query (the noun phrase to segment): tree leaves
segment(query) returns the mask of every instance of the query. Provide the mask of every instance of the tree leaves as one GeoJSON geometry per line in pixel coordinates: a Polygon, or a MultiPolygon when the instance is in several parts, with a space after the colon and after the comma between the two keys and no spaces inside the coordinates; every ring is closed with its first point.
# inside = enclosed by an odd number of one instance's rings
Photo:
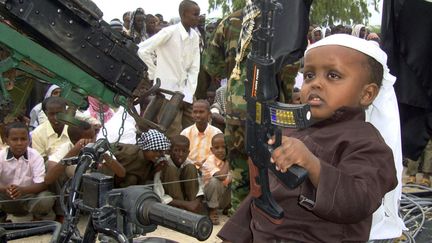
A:
{"type": "MultiPolygon", "coordinates": [[[[371,14],[369,11],[369,6],[373,7],[378,12],[378,4],[380,0],[314,0],[311,8],[310,21],[311,24],[317,24],[323,26],[328,26],[340,24],[347,25],[351,25],[361,23],[367,25],[371,14]]],[[[209,6],[210,10],[221,8],[224,16],[243,7],[245,4],[246,0],[209,0],[209,6]]]]}

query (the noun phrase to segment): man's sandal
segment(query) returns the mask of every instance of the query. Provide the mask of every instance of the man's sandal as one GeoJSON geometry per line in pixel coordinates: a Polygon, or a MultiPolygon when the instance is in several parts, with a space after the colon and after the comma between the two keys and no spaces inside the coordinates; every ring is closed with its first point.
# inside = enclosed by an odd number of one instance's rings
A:
{"type": "Polygon", "coordinates": [[[431,182],[430,180],[426,178],[422,178],[419,184],[419,185],[427,187],[431,187],[431,182]]]}
{"type": "Polygon", "coordinates": [[[414,176],[409,176],[406,181],[405,184],[415,184],[416,182],[416,177],[414,176]]]}

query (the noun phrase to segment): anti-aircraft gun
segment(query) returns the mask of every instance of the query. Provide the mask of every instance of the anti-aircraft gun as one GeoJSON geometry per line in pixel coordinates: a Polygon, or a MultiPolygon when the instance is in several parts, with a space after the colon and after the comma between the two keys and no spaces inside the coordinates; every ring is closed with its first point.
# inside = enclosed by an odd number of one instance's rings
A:
{"type": "MultiPolygon", "coordinates": [[[[183,97],[180,92],[173,92],[159,89],[158,80],[154,87],[147,77],[147,67],[139,58],[136,53],[138,47],[129,39],[118,32],[111,30],[109,24],[102,20],[102,12],[91,0],[0,0],[0,15],[5,18],[0,25],[0,47],[3,53],[7,52],[0,61],[0,73],[4,74],[10,70],[15,70],[28,76],[51,83],[56,84],[62,88],[62,96],[68,101],[70,108],[85,107],[87,103],[85,97],[90,96],[96,97],[103,102],[113,106],[124,106],[136,120],[139,126],[154,128],[164,131],[173,119],[172,112],[162,112],[162,117],[159,124],[154,121],[160,107],[161,93],[167,93],[173,95],[167,109],[174,110],[181,101],[183,97]],[[146,97],[156,93],[158,98],[155,105],[149,107],[149,111],[144,117],[140,117],[134,109],[133,104],[138,102],[141,97],[146,97]]],[[[0,121],[13,110],[12,100],[7,89],[7,83],[10,89],[13,85],[13,79],[0,75],[0,121]]],[[[66,115],[59,117],[72,125],[75,121],[71,116],[66,115]]]]}

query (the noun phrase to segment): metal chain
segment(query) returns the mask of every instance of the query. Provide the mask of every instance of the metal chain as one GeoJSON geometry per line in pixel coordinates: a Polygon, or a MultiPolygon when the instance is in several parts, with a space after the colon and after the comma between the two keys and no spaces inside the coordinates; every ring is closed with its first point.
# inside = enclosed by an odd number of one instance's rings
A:
{"type": "MultiPolygon", "coordinates": [[[[118,138],[116,142],[115,142],[113,147],[110,143],[109,150],[111,154],[111,157],[114,153],[114,151],[113,151],[117,144],[119,143],[120,139],[124,132],[124,124],[127,117],[127,110],[125,107],[122,116],[122,122],[118,132],[118,138]]],[[[102,134],[104,138],[108,141],[108,133],[105,124],[104,115],[101,102],[99,102],[99,112],[98,110],[99,115],[99,119],[101,123],[102,127],[102,134]]]]}
{"type": "Polygon", "coordinates": [[[118,138],[116,142],[115,141],[115,145],[117,145],[119,143],[120,139],[124,132],[124,124],[127,117],[127,110],[124,106],[124,110],[122,116],[122,122],[120,128],[118,132],[118,138]]]}

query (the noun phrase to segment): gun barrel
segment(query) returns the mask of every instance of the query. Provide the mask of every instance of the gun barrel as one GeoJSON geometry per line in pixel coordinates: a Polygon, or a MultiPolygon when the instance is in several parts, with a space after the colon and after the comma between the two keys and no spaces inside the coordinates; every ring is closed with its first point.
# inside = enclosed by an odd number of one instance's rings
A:
{"type": "Polygon", "coordinates": [[[188,235],[192,236],[201,241],[208,239],[212,232],[213,225],[210,220],[207,216],[200,215],[184,210],[176,208],[161,203],[153,202],[149,207],[147,218],[148,217],[151,223],[163,226],[188,235]]]}
{"type": "Polygon", "coordinates": [[[188,211],[176,208],[160,203],[160,199],[151,189],[146,186],[131,186],[126,188],[112,190],[110,193],[112,200],[110,204],[119,206],[125,210],[128,220],[141,227],[152,225],[160,225],[191,236],[201,241],[203,241],[209,238],[213,230],[213,226],[208,216],[199,215],[188,211]],[[116,199],[120,192],[121,196],[120,205],[116,204],[116,199]]]}

